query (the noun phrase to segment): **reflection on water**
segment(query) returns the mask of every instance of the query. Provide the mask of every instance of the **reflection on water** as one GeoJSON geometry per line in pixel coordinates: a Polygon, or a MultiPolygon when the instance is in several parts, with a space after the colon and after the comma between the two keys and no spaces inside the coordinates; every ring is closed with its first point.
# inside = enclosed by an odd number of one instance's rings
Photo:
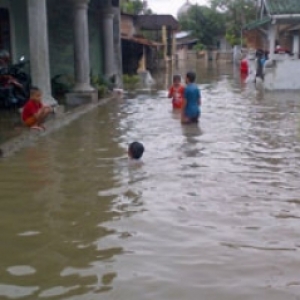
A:
{"type": "MultiPolygon", "coordinates": [[[[170,101],[166,96],[167,83],[165,74],[156,74],[159,90],[141,91],[135,97],[111,102],[14,156],[0,161],[0,299],[100,299],[196,299],[298,299],[300,294],[299,237],[300,200],[299,195],[300,111],[300,96],[292,93],[266,94],[240,80],[239,75],[231,66],[210,64],[204,65],[197,64],[196,68],[203,95],[203,114],[199,126],[181,126],[179,113],[172,112],[170,101]],[[128,144],[135,140],[141,140],[146,147],[143,166],[129,167],[126,155],[128,144]]],[[[182,75],[194,67],[195,63],[178,71],[182,75]]]]}

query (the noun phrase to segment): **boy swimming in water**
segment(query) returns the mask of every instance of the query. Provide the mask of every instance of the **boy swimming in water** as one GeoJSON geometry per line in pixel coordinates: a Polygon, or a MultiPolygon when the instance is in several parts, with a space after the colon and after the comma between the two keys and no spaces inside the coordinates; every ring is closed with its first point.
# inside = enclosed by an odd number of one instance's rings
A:
{"type": "Polygon", "coordinates": [[[173,109],[181,109],[182,107],[184,92],[184,87],[181,83],[181,76],[179,75],[174,75],[173,78],[173,85],[170,87],[169,92],[168,98],[172,98],[173,109]]]}
{"type": "Polygon", "coordinates": [[[128,156],[131,160],[136,161],[140,161],[143,155],[145,149],[144,148],[143,144],[142,144],[138,142],[134,142],[130,144],[128,150],[128,156]]]}
{"type": "Polygon", "coordinates": [[[181,122],[184,124],[198,123],[201,112],[201,95],[200,91],[198,87],[195,83],[196,78],[196,74],[193,72],[188,72],[186,76],[186,83],[187,85],[185,89],[184,94],[182,110],[182,117],[181,122]]]}

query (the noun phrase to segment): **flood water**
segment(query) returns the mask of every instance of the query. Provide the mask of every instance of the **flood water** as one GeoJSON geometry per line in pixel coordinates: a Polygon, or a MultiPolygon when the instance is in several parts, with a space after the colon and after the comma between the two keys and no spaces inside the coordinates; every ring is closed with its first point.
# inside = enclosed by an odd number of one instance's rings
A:
{"type": "Polygon", "coordinates": [[[60,130],[44,138],[13,156],[0,160],[0,299],[53,299],[92,300],[97,299],[160,300],[221,300],[292,300],[300,299],[300,159],[300,95],[291,93],[264,94],[241,82],[238,73],[230,66],[198,65],[198,80],[203,94],[203,112],[200,125],[181,127],[179,114],[172,112],[170,100],[165,98],[167,76],[159,76],[159,91],[141,91],[136,96],[110,102],[60,130]],[[142,141],[146,148],[143,166],[127,164],[127,144],[135,140],[142,141]]]}

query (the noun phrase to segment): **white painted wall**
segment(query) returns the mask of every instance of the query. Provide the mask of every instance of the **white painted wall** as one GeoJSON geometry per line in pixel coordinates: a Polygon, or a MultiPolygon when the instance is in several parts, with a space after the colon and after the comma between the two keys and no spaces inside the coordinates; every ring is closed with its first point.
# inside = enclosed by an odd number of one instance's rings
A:
{"type": "Polygon", "coordinates": [[[300,90],[300,59],[284,59],[282,60],[274,60],[273,65],[269,65],[269,62],[266,64],[265,73],[264,85],[266,90],[300,90]]]}
{"type": "Polygon", "coordinates": [[[181,60],[187,60],[187,51],[186,47],[184,47],[182,48],[177,51],[178,59],[181,60]]]}

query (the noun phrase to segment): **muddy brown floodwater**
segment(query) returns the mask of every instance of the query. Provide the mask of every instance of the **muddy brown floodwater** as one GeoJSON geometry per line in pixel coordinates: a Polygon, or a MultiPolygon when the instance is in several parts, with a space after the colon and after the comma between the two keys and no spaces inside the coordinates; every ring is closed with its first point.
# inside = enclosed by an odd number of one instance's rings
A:
{"type": "Polygon", "coordinates": [[[197,67],[198,79],[203,95],[203,112],[200,126],[181,127],[178,114],[172,112],[169,99],[165,99],[167,76],[158,76],[160,85],[157,91],[141,91],[125,100],[116,100],[96,109],[70,125],[46,137],[15,155],[0,160],[0,299],[141,300],[194,300],[198,299],[215,300],[300,300],[300,116],[300,94],[290,93],[264,94],[241,82],[237,71],[230,66],[201,65],[194,63],[197,67]],[[144,165],[140,167],[129,166],[126,158],[127,144],[134,140],[141,140],[145,145],[144,165]]]}

